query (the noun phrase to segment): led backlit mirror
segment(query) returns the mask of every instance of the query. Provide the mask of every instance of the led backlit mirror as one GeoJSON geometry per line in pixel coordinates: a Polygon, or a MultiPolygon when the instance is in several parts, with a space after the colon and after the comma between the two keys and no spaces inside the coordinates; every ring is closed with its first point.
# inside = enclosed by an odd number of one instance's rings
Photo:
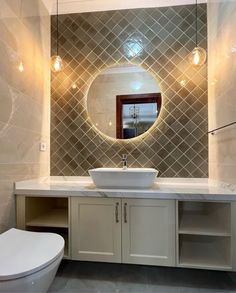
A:
{"type": "Polygon", "coordinates": [[[159,86],[153,76],[142,68],[135,65],[122,65],[109,68],[99,74],[92,83],[89,89],[87,97],[87,107],[88,113],[94,125],[103,133],[113,138],[124,139],[128,139],[136,137],[147,131],[155,122],[160,112],[161,104],[161,95],[159,86]]]}

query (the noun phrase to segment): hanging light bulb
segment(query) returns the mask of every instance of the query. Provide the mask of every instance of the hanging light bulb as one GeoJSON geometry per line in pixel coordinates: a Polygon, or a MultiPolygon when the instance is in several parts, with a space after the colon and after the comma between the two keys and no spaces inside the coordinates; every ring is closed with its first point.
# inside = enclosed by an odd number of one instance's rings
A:
{"type": "Polygon", "coordinates": [[[55,55],[51,57],[51,70],[56,73],[57,72],[61,71],[63,67],[63,65],[61,57],[59,55],[55,55]]]}
{"type": "Polygon", "coordinates": [[[189,62],[194,66],[200,66],[204,64],[206,62],[207,54],[205,49],[198,46],[198,38],[197,40],[198,34],[198,7],[197,0],[196,0],[195,11],[196,17],[195,21],[196,29],[196,45],[192,52],[190,53],[189,58],[189,62]]]}
{"type": "Polygon", "coordinates": [[[21,60],[18,66],[18,70],[21,72],[25,71],[24,70],[24,66],[22,61],[21,60]]]}
{"type": "Polygon", "coordinates": [[[57,50],[56,48],[57,52],[56,55],[52,56],[51,59],[51,70],[56,73],[61,71],[63,68],[63,63],[62,59],[59,55],[59,23],[58,16],[59,18],[58,11],[58,0],[57,1],[57,50]]]}
{"type": "Polygon", "coordinates": [[[207,57],[206,51],[202,48],[200,47],[195,47],[191,53],[190,52],[189,59],[190,63],[195,66],[199,66],[203,65],[206,61],[206,57],[207,57]]]}

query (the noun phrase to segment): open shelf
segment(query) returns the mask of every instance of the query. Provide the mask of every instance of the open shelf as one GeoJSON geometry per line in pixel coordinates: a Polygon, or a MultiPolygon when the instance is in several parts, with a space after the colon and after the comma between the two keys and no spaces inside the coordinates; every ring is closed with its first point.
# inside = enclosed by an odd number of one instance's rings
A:
{"type": "Polygon", "coordinates": [[[42,197],[33,197],[27,196],[25,199],[25,224],[26,230],[38,232],[43,232],[56,233],[62,236],[65,239],[64,257],[69,259],[70,253],[70,246],[69,241],[70,237],[69,216],[69,209],[68,198],[42,197]]]}
{"type": "Polygon", "coordinates": [[[179,234],[187,234],[200,235],[221,236],[231,236],[231,234],[228,228],[224,227],[219,224],[213,219],[208,218],[203,215],[193,214],[186,214],[182,216],[181,222],[179,226],[179,234]]]}
{"type": "Polygon", "coordinates": [[[65,242],[64,253],[64,258],[68,258],[69,256],[70,251],[69,246],[69,235],[68,230],[67,228],[63,228],[47,227],[31,226],[27,226],[26,229],[28,231],[38,232],[55,233],[60,235],[64,238],[65,242]]]}
{"type": "Polygon", "coordinates": [[[179,249],[178,250],[178,266],[192,268],[200,268],[220,270],[228,270],[232,269],[231,258],[231,204],[222,202],[178,201],[177,232],[177,236],[179,249]]]}
{"type": "Polygon", "coordinates": [[[68,210],[64,209],[53,209],[51,210],[46,212],[26,222],[26,225],[29,226],[34,226],[51,227],[55,227],[68,228],[68,210]]]}
{"type": "Polygon", "coordinates": [[[229,270],[232,268],[231,261],[231,248],[230,250],[231,242],[231,238],[229,237],[202,236],[197,235],[181,235],[179,239],[179,266],[184,267],[200,268],[229,270]]]}
{"type": "Polygon", "coordinates": [[[46,197],[48,198],[42,197],[26,197],[26,209],[25,207],[26,213],[25,217],[26,219],[26,225],[29,226],[55,227],[68,228],[68,198],[54,198],[46,197]]]}
{"type": "Polygon", "coordinates": [[[230,217],[230,203],[202,202],[179,202],[179,222],[178,233],[181,234],[205,235],[216,236],[231,236],[230,217]]]}

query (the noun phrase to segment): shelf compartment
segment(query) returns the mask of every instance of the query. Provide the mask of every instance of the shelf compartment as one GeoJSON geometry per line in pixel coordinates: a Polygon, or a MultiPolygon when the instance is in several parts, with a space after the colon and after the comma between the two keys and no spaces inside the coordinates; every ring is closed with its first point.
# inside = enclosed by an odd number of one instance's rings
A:
{"type": "Polygon", "coordinates": [[[70,238],[69,215],[69,201],[68,197],[62,197],[58,198],[52,197],[37,197],[25,196],[25,224],[26,230],[30,231],[41,232],[56,233],[60,235],[64,238],[65,242],[64,254],[64,258],[70,258],[70,238]]]}
{"type": "Polygon", "coordinates": [[[215,236],[231,236],[231,225],[230,221],[231,213],[231,207],[230,203],[214,202],[197,202],[179,201],[179,222],[178,233],[181,234],[206,235],[215,236]]]}
{"type": "Polygon", "coordinates": [[[25,217],[26,226],[33,226],[52,227],[56,227],[67,228],[69,224],[68,207],[68,198],[54,198],[46,197],[48,198],[42,197],[26,197],[25,202],[26,207],[25,208],[26,212],[25,217]]]}
{"type": "Polygon", "coordinates": [[[26,222],[26,226],[32,226],[51,227],[55,227],[68,228],[68,210],[64,209],[52,209],[40,215],[39,215],[32,219],[26,222]]]}
{"type": "Polygon", "coordinates": [[[58,234],[64,238],[65,242],[64,253],[64,257],[65,259],[69,258],[70,254],[69,241],[69,230],[66,228],[47,227],[31,226],[27,226],[26,231],[39,232],[54,233],[58,234]]]}
{"type": "Polygon", "coordinates": [[[218,270],[220,269],[224,270],[228,270],[232,269],[231,258],[231,237],[204,236],[196,235],[179,235],[179,267],[197,268],[214,269],[218,270]]]}

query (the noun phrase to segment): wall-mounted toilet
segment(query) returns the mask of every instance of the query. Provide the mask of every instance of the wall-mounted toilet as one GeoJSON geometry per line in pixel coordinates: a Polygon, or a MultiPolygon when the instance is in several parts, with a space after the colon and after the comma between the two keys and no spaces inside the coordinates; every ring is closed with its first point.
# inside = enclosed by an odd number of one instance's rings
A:
{"type": "Polygon", "coordinates": [[[54,278],[64,253],[64,239],[59,235],[51,233],[44,233],[32,232],[15,229],[11,229],[0,235],[0,292],[47,292],[54,278]]]}

